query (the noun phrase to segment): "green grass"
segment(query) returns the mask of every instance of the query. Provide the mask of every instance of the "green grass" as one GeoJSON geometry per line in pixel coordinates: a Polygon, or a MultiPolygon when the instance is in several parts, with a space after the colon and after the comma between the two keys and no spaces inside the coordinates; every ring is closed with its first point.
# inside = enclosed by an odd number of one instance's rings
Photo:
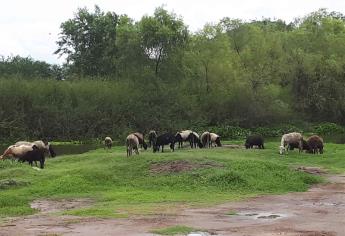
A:
{"type": "Polygon", "coordinates": [[[150,231],[153,233],[163,235],[185,235],[189,233],[194,231],[198,231],[198,230],[193,228],[181,225],[175,225],[177,226],[166,227],[168,228],[157,229],[150,231]]]}
{"type": "Polygon", "coordinates": [[[320,177],[292,170],[297,166],[319,166],[335,173],[345,172],[345,145],[333,144],[327,144],[323,155],[299,154],[296,150],[284,156],[278,155],[278,142],[268,142],[265,150],[250,150],[221,148],[193,150],[189,149],[177,150],[172,154],[167,148],[166,153],[153,153],[149,151],[143,152],[138,156],[127,158],[124,147],[116,147],[111,150],[98,149],[81,155],[67,155],[47,160],[45,169],[41,171],[35,170],[26,164],[8,161],[0,161],[0,182],[3,186],[0,190],[0,218],[5,217],[32,214],[36,211],[30,208],[30,202],[36,199],[92,198],[95,203],[83,208],[67,211],[63,213],[84,216],[109,217],[115,218],[126,217],[136,214],[145,215],[158,213],[174,214],[178,209],[189,206],[210,205],[227,201],[232,201],[263,194],[280,194],[296,191],[306,191],[311,184],[322,182],[320,177]],[[214,167],[193,169],[188,171],[173,173],[154,173],[150,171],[150,165],[174,160],[187,160],[191,163],[201,166],[207,163],[212,163],[214,167]]]}
{"type": "Polygon", "coordinates": [[[233,216],[237,215],[238,213],[235,211],[230,211],[226,213],[226,215],[233,216]]]}

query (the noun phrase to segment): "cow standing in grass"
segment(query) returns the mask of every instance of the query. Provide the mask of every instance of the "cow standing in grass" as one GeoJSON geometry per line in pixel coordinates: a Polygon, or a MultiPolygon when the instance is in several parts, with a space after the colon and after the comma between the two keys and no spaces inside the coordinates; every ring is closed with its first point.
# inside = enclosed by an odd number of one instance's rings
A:
{"type": "Polygon", "coordinates": [[[144,139],[144,135],[142,133],[136,132],[132,134],[134,135],[138,138],[139,144],[141,147],[142,148],[144,148],[144,150],[147,150],[147,145],[144,139]]]}
{"type": "Polygon", "coordinates": [[[131,135],[128,135],[126,139],[126,143],[127,157],[131,156],[133,153],[133,149],[138,156],[139,154],[139,150],[138,152],[139,146],[139,140],[137,136],[133,134],[129,134],[131,135]]]}
{"type": "Polygon", "coordinates": [[[251,135],[249,136],[248,136],[245,143],[245,147],[246,149],[253,148],[253,146],[257,146],[260,149],[264,149],[264,140],[262,136],[260,135],[251,135]]]}
{"type": "Polygon", "coordinates": [[[314,136],[309,137],[307,141],[308,146],[309,146],[310,151],[309,152],[313,154],[317,154],[318,153],[322,154],[323,152],[324,143],[322,138],[316,135],[312,135],[314,136]]]}
{"type": "Polygon", "coordinates": [[[157,137],[156,145],[154,146],[153,151],[154,152],[160,151],[159,150],[161,146],[162,148],[162,152],[164,152],[164,145],[166,145],[170,144],[170,147],[172,151],[174,151],[175,143],[175,136],[173,134],[169,133],[165,133],[157,137]]]}
{"type": "Polygon", "coordinates": [[[210,132],[207,131],[203,133],[202,134],[200,137],[201,142],[204,148],[210,148],[211,146],[211,141],[210,132]]]}
{"type": "Polygon", "coordinates": [[[27,141],[19,141],[14,144],[17,145],[22,145],[31,146],[36,145],[44,154],[48,154],[51,157],[55,157],[56,155],[56,154],[50,142],[45,141],[41,140],[39,140],[31,142],[27,141]]]}
{"type": "Polygon", "coordinates": [[[2,156],[0,156],[0,160],[10,157],[12,160],[16,159],[21,162],[23,162],[27,161],[32,166],[33,162],[39,161],[40,163],[40,168],[43,169],[45,160],[44,151],[35,145],[30,145],[32,146],[26,145],[10,145],[4,152],[2,156]]]}
{"type": "Polygon", "coordinates": [[[199,134],[193,131],[194,132],[191,132],[188,138],[190,142],[191,148],[196,148],[198,146],[200,148],[204,147],[203,146],[202,142],[201,142],[199,134]]]}
{"type": "Polygon", "coordinates": [[[281,139],[281,144],[279,148],[279,151],[281,155],[285,153],[288,153],[289,147],[290,149],[290,144],[297,143],[298,143],[299,152],[301,152],[303,149],[303,138],[301,134],[297,132],[293,132],[293,133],[284,134],[281,139]]]}
{"type": "Polygon", "coordinates": [[[175,136],[175,141],[178,142],[178,148],[182,148],[183,144],[183,142],[188,141],[189,141],[191,146],[192,146],[191,141],[189,139],[191,133],[194,133],[190,130],[185,130],[178,132],[175,136]]]}
{"type": "Polygon", "coordinates": [[[216,145],[214,146],[220,147],[222,146],[220,141],[220,137],[219,135],[214,133],[210,133],[210,137],[211,147],[213,143],[214,144],[216,145]]]}
{"type": "Polygon", "coordinates": [[[158,136],[156,131],[152,130],[150,130],[148,136],[149,142],[148,147],[151,147],[152,145],[153,149],[156,144],[157,138],[158,136]]]}
{"type": "Polygon", "coordinates": [[[105,146],[103,147],[106,148],[111,149],[112,148],[112,144],[113,142],[111,138],[110,137],[106,137],[104,141],[105,146]]]}

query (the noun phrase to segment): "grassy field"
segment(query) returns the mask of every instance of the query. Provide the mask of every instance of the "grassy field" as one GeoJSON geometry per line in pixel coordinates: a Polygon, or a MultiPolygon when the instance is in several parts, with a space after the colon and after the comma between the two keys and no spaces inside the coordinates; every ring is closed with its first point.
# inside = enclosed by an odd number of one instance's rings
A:
{"type": "Polygon", "coordinates": [[[187,206],[206,205],[241,199],[261,194],[280,194],[295,191],[306,191],[310,185],[323,181],[320,177],[314,176],[293,170],[297,166],[319,166],[335,173],[345,172],[345,145],[335,144],[326,144],[324,155],[299,154],[295,150],[284,156],[278,155],[278,142],[268,142],[265,150],[253,150],[220,148],[192,150],[188,148],[171,153],[167,147],[166,153],[154,153],[150,150],[141,152],[139,156],[126,157],[125,147],[116,147],[110,150],[98,149],[84,154],[62,156],[47,160],[45,169],[40,171],[33,169],[29,165],[8,161],[0,161],[0,217],[24,215],[34,213],[29,204],[35,199],[90,198],[94,200],[94,204],[83,208],[67,211],[63,213],[84,216],[111,217],[127,217],[134,214],[151,214],[157,212],[168,213],[187,206]]]}

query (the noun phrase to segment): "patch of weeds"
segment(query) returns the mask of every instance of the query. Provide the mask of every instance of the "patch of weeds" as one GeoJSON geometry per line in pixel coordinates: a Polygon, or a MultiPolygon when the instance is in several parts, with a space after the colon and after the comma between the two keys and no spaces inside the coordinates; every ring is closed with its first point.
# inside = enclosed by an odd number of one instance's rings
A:
{"type": "Polygon", "coordinates": [[[233,216],[235,216],[239,214],[237,212],[232,210],[232,211],[227,212],[226,215],[233,216]]]}
{"type": "Polygon", "coordinates": [[[124,213],[119,213],[114,210],[110,208],[100,208],[93,207],[89,208],[85,208],[70,210],[64,212],[63,214],[66,215],[84,216],[88,216],[106,218],[128,218],[128,214],[124,213]]]}
{"type": "Polygon", "coordinates": [[[3,180],[0,180],[0,189],[7,189],[19,186],[26,186],[30,184],[29,182],[15,180],[13,179],[7,179],[3,180]]]}
{"type": "Polygon", "coordinates": [[[156,229],[155,229],[149,232],[162,235],[176,235],[180,234],[185,235],[191,232],[196,231],[201,231],[197,229],[195,229],[187,226],[179,225],[175,225],[177,226],[171,226],[166,228],[156,229]]]}

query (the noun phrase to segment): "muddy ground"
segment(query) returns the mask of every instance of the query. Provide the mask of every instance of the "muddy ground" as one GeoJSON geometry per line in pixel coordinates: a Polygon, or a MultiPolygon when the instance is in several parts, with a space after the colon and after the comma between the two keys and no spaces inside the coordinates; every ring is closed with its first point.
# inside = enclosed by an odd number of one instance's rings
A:
{"type": "MultiPolygon", "coordinates": [[[[327,176],[330,183],[313,186],[309,191],[301,193],[291,193],[284,195],[273,195],[251,198],[244,201],[227,203],[207,208],[182,208],[174,214],[159,214],[152,216],[137,216],[126,219],[105,219],[68,216],[61,216],[53,214],[62,210],[82,207],[93,202],[87,199],[80,199],[61,201],[34,201],[31,206],[40,209],[40,213],[30,216],[9,219],[0,224],[0,236],[27,235],[143,235],[153,235],[149,230],[177,225],[184,225],[200,229],[211,235],[250,236],[248,235],[263,236],[279,235],[290,236],[345,236],[345,175],[327,176]]],[[[302,167],[302,171],[309,171],[302,167]]]]}

